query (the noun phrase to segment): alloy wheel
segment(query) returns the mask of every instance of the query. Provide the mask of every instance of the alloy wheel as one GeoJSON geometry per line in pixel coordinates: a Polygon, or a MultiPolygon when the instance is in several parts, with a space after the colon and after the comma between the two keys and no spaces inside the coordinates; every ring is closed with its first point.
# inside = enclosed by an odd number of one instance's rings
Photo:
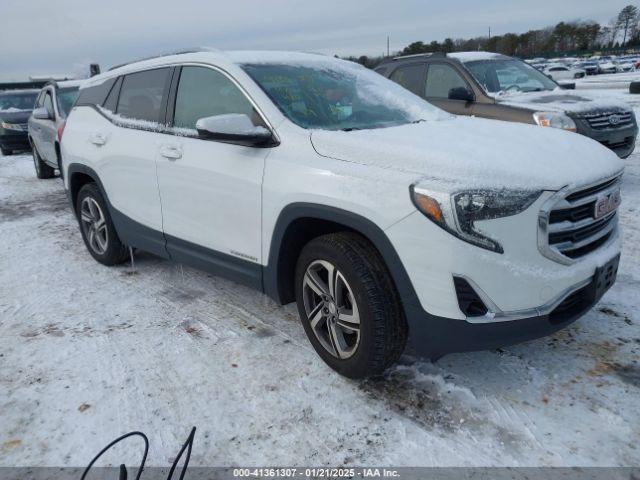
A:
{"type": "Polygon", "coordinates": [[[303,279],[303,300],[306,315],[314,335],[325,350],[335,357],[341,359],[346,359],[354,355],[359,345],[361,328],[359,310],[351,287],[342,273],[330,262],[323,260],[316,260],[308,266],[303,279]]]}
{"type": "Polygon", "coordinates": [[[80,215],[81,224],[90,247],[97,255],[102,255],[107,251],[108,245],[108,232],[105,217],[99,205],[94,198],[88,196],[83,199],[81,204],[80,215]]]}

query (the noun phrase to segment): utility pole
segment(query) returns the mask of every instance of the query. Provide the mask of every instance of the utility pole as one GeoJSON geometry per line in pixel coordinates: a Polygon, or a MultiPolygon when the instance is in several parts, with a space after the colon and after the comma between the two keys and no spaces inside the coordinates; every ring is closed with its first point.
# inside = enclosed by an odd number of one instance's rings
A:
{"type": "Polygon", "coordinates": [[[387,57],[391,56],[390,55],[390,42],[389,35],[387,35],[387,57]]]}
{"type": "Polygon", "coordinates": [[[488,34],[488,38],[491,39],[491,28],[489,25],[488,34]]]}

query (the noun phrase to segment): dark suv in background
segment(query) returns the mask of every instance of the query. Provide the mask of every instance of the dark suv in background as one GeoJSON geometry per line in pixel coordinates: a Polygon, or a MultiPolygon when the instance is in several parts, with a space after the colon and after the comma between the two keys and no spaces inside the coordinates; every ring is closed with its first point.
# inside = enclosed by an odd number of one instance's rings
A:
{"type": "Polygon", "coordinates": [[[629,106],[611,101],[591,98],[587,95],[563,89],[555,82],[531,66],[517,59],[499,54],[483,52],[462,52],[449,54],[423,54],[392,58],[376,67],[375,71],[396,82],[439,107],[453,114],[474,116],[558,128],[579,133],[594,139],[612,150],[621,158],[626,158],[633,152],[638,128],[633,110],[629,106]]]}
{"type": "Polygon", "coordinates": [[[28,129],[29,141],[31,145],[36,175],[41,179],[53,177],[57,168],[61,172],[60,165],[61,160],[60,151],[60,140],[67,116],[76,100],[82,80],[74,80],[75,81],[50,82],[43,87],[37,98],[33,112],[28,121],[28,129]]]}
{"type": "Polygon", "coordinates": [[[11,155],[14,150],[26,150],[30,148],[27,131],[28,131],[27,122],[35,103],[36,98],[39,90],[29,89],[27,90],[10,90],[0,91],[0,148],[3,155],[11,155]]]}

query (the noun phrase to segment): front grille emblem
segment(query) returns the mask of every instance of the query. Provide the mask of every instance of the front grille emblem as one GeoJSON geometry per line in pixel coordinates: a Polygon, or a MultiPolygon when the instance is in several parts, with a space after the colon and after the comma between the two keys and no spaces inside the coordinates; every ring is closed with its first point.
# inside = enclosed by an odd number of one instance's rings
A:
{"type": "Polygon", "coordinates": [[[616,114],[614,114],[609,116],[608,121],[610,125],[615,126],[619,124],[621,120],[621,119],[620,115],[616,114]]]}

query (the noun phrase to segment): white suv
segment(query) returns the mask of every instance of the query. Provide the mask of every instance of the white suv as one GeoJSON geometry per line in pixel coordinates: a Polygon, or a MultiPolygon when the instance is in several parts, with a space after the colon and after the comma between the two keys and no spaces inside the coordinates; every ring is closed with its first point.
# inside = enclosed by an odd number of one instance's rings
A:
{"type": "Polygon", "coordinates": [[[65,184],[88,250],[96,260],[109,266],[125,261],[130,246],[225,276],[258,289],[282,303],[296,302],[308,339],[325,362],[343,375],[355,378],[379,373],[400,357],[408,340],[413,351],[434,359],[447,353],[496,347],[545,335],[566,326],[588,310],[614,282],[620,250],[617,215],[622,164],[615,154],[588,138],[553,129],[449,115],[383,77],[356,64],[320,55],[292,53],[195,51],[151,59],[126,65],[90,79],[83,87],[66,124],[61,145],[65,184]]]}

